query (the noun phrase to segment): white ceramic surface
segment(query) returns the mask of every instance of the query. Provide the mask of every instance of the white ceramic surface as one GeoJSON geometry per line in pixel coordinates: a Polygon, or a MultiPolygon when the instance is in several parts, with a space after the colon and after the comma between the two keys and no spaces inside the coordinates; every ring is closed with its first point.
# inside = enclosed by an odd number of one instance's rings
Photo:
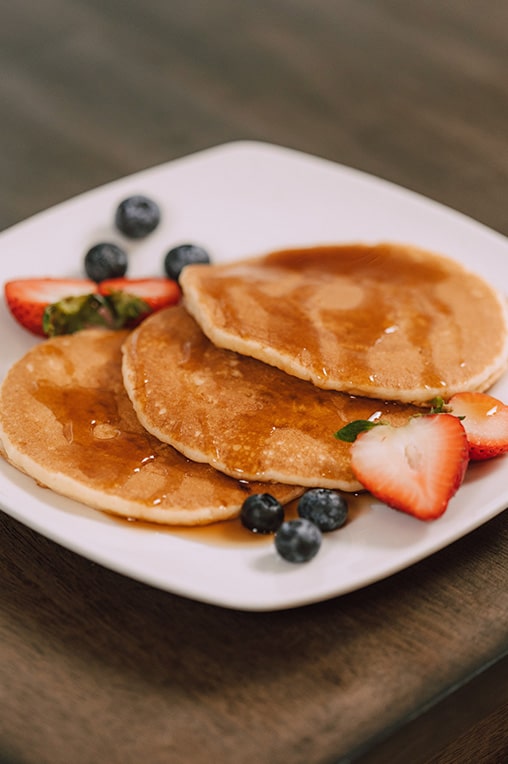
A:
{"type": "MultiPolygon", "coordinates": [[[[23,276],[81,276],[83,255],[88,247],[100,240],[118,240],[129,250],[131,276],[162,275],[163,254],[177,243],[192,242],[206,246],[216,263],[258,254],[280,247],[356,241],[369,242],[388,240],[417,244],[457,259],[508,293],[508,243],[505,238],[460,214],[382,180],[327,161],[268,144],[240,142],[220,146],[132,175],[54,207],[0,234],[0,281],[23,276]],[[160,227],[143,242],[129,243],[114,232],[111,222],[117,203],[133,193],[143,193],[159,201],[164,216],[160,227]]],[[[117,521],[37,486],[33,481],[0,460],[0,507],[14,518],[73,551],[125,575],[175,593],[217,605],[248,610],[271,610],[295,607],[341,595],[388,576],[441,549],[500,513],[508,504],[508,460],[504,458],[470,467],[466,480],[441,519],[427,524],[389,509],[367,496],[353,500],[353,518],[344,529],[326,536],[318,556],[308,564],[293,565],[278,558],[270,542],[222,544],[199,534],[174,534],[169,531],[117,521]]],[[[36,341],[16,324],[0,301],[0,375],[36,341]]],[[[508,375],[493,388],[498,396],[508,401],[508,375]]]]}

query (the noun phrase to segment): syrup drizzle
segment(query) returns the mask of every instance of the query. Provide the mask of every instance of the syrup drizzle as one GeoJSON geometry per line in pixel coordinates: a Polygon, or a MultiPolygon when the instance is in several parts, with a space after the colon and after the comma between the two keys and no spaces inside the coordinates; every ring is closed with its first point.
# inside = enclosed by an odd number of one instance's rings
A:
{"type": "Polygon", "coordinates": [[[397,390],[435,391],[431,397],[448,386],[462,387],[464,377],[483,370],[504,347],[504,319],[500,305],[487,284],[452,261],[430,253],[409,255],[407,248],[390,245],[343,245],[281,251],[237,264],[219,265],[196,273],[197,287],[215,326],[227,335],[231,333],[247,342],[250,354],[267,362],[260,348],[271,346],[276,349],[277,363],[285,372],[285,358],[293,358],[303,377],[322,387],[340,389],[357,394],[377,394],[376,389],[391,390],[397,400],[397,390]],[[500,328],[488,348],[481,338],[486,326],[500,328]],[[295,346],[302,349],[295,355],[295,346]]]}

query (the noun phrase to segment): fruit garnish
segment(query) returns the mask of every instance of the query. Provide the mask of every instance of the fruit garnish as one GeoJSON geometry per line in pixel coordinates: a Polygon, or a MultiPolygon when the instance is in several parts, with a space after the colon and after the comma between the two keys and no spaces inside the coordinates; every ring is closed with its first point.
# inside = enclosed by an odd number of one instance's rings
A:
{"type": "Polygon", "coordinates": [[[48,306],[72,295],[76,297],[97,292],[97,286],[93,281],[84,279],[28,278],[10,281],[5,284],[4,291],[7,305],[12,315],[25,329],[39,336],[46,336],[43,327],[43,315],[48,306]]]}
{"type": "Polygon", "coordinates": [[[309,520],[315,524],[321,531],[327,533],[342,527],[346,522],[348,515],[348,505],[344,497],[336,491],[324,488],[314,488],[306,491],[299,500],[297,505],[297,509],[299,516],[309,520]]]}
{"type": "MultiPolygon", "coordinates": [[[[430,520],[440,517],[446,509],[450,500],[462,483],[468,463],[469,447],[465,429],[457,417],[447,413],[440,413],[413,417],[404,425],[397,427],[388,424],[368,422],[368,428],[359,431],[351,447],[351,463],[353,472],[361,484],[377,498],[391,507],[423,520],[430,520]]],[[[342,439],[340,429],[335,437],[342,439]]]]}
{"type": "Polygon", "coordinates": [[[132,326],[151,312],[148,305],[143,301],[136,297],[118,292],[111,295],[91,294],[78,297],[69,297],[48,306],[43,314],[43,331],[46,336],[53,336],[74,333],[85,328],[100,327],[111,329],[119,329],[132,326]]]}
{"type": "Polygon", "coordinates": [[[65,334],[71,334],[82,329],[94,326],[103,326],[109,328],[117,328],[117,322],[114,312],[108,302],[100,294],[88,294],[84,295],[67,297],[46,307],[43,316],[42,323],[43,335],[48,336],[53,336],[65,334]]]}
{"type": "Polygon", "coordinates": [[[125,199],[119,204],[115,214],[115,223],[117,228],[126,236],[133,239],[138,239],[146,237],[149,234],[158,226],[161,216],[159,206],[152,200],[145,196],[139,195],[135,195],[125,199]]]}
{"type": "Polygon", "coordinates": [[[501,401],[490,395],[478,392],[464,392],[455,394],[448,402],[447,409],[454,415],[460,418],[466,433],[469,445],[469,456],[471,460],[486,460],[508,452],[508,406],[501,401]]]}
{"type": "Polygon", "coordinates": [[[352,443],[357,439],[358,435],[375,427],[383,423],[378,421],[366,420],[355,420],[342,427],[339,431],[334,434],[336,438],[346,442],[352,443]]]}
{"type": "Polygon", "coordinates": [[[297,563],[307,562],[315,557],[321,546],[322,540],[322,534],[319,528],[312,522],[305,518],[293,519],[282,523],[275,536],[275,547],[280,556],[288,562],[297,563]]]}
{"type": "Polygon", "coordinates": [[[123,278],[104,281],[99,284],[87,279],[32,278],[14,280],[6,283],[4,288],[6,303],[13,316],[22,326],[38,336],[54,336],[60,334],[69,334],[88,327],[99,326],[115,329],[134,326],[152,312],[176,303],[180,298],[180,289],[176,283],[166,278],[129,279],[123,278]]]}
{"type": "Polygon", "coordinates": [[[266,534],[275,532],[280,526],[284,519],[284,511],[282,506],[278,500],[268,493],[253,494],[246,498],[242,505],[240,517],[242,525],[254,533],[266,534]]]}
{"type": "Polygon", "coordinates": [[[168,278],[178,281],[183,268],[190,264],[210,264],[210,257],[207,251],[203,248],[194,244],[181,244],[168,251],[164,259],[164,268],[168,278]]]}
{"type": "Polygon", "coordinates": [[[119,292],[142,300],[148,307],[148,312],[154,312],[168,306],[175,304],[180,300],[181,294],[180,288],[176,281],[164,277],[146,278],[135,279],[121,278],[102,281],[98,286],[98,290],[102,295],[109,296],[119,292]]]}
{"type": "Polygon", "coordinates": [[[102,242],[95,245],[88,250],[84,259],[84,267],[87,276],[95,282],[101,282],[107,279],[123,277],[127,271],[128,263],[127,253],[115,244],[106,242],[102,242]]]}

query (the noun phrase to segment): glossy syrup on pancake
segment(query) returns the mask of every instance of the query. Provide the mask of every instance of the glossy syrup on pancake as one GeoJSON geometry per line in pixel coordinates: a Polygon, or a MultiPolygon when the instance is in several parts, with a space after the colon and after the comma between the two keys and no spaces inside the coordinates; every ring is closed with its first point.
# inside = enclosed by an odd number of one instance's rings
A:
{"type": "MultiPolygon", "coordinates": [[[[231,479],[204,464],[196,464],[148,433],[140,424],[123,387],[121,371],[121,346],[128,333],[95,329],[52,339],[38,344],[12,367],[3,383],[0,398],[0,438],[4,455],[16,467],[33,477],[38,483],[95,508],[126,517],[166,524],[197,525],[238,516],[243,500],[251,493],[266,490],[266,486],[231,479]]],[[[283,504],[301,494],[302,489],[272,484],[269,489],[283,504]]]]}
{"type": "Polygon", "coordinates": [[[215,347],[202,332],[183,306],[177,306],[150,316],[127,339],[123,347],[123,367],[124,383],[141,423],[159,439],[169,443],[193,460],[207,463],[233,477],[354,491],[362,488],[351,471],[350,445],[334,438],[335,431],[354,419],[380,418],[393,423],[402,423],[419,410],[412,406],[357,397],[318,388],[257,360],[215,347]]]}
{"type": "Polygon", "coordinates": [[[248,355],[321,387],[372,397],[423,404],[438,395],[449,398],[454,392],[487,389],[504,371],[508,357],[508,326],[504,299],[484,280],[448,258],[408,246],[389,244],[369,245],[358,244],[287,250],[231,264],[187,267],[180,278],[186,306],[211,341],[221,347],[248,355]]]}

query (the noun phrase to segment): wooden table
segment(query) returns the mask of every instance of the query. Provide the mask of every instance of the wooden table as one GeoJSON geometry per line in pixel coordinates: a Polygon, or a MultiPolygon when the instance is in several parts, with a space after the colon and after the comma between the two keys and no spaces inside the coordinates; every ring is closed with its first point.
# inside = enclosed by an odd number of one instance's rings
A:
{"type": "MultiPolygon", "coordinates": [[[[192,602],[125,578],[67,551],[1,514],[0,668],[0,759],[12,764],[185,763],[201,762],[295,764],[342,762],[502,762],[508,758],[508,518],[506,512],[445,550],[403,572],[356,593],[305,608],[275,613],[244,613],[192,602]]],[[[506,93],[508,6],[499,2],[465,3],[460,0],[312,0],[189,0],[183,4],[154,0],[19,0],[3,4],[0,31],[0,226],[4,228],[44,208],[117,177],[216,144],[240,138],[264,140],[300,149],[374,173],[454,207],[507,235],[508,170],[506,93]]]]}

